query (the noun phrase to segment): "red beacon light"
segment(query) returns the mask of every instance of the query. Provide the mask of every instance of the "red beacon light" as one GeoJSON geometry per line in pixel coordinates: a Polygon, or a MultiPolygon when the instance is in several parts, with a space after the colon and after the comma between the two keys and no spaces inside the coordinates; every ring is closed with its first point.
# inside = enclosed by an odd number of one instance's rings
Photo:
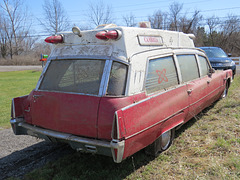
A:
{"type": "Polygon", "coordinates": [[[110,31],[101,31],[96,34],[96,38],[103,40],[107,40],[109,39],[116,40],[120,39],[122,34],[121,33],[120,31],[116,30],[112,30],[110,31]]]}
{"type": "Polygon", "coordinates": [[[56,44],[59,43],[63,43],[63,36],[61,35],[54,35],[56,36],[51,36],[45,39],[45,42],[50,43],[56,44]]]}

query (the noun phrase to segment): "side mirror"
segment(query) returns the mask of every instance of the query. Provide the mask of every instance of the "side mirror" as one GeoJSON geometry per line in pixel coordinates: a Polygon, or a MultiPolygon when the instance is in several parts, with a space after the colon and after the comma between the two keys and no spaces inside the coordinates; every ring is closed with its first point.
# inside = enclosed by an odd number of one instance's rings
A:
{"type": "Polygon", "coordinates": [[[230,53],[228,53],[228,57],[232,57],[232,54],[230,53]]]}
{"type": "Polygon", "coordinates": [[[210,78],[212,74],[215,73],[215,69],[214,68],[210,68],[212,69],[209,69],[209,73],[208,74],[210,78]]]}

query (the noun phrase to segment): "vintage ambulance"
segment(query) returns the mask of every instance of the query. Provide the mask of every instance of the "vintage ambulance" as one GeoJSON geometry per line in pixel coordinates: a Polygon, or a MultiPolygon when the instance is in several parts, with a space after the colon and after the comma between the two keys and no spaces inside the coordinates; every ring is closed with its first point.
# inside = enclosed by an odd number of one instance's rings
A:
{"type": "Polygon", "coordinates": [[[118,163],[145,147],[147,154],[155,155],[169,148],[173,140],[175,130],[221,97],[225,97],[231,82],[232,70],[214,72],[203,50],[195,48],[193,41],[194,35],[148,28],[126,27],[120,27],[112,24],[100,26],[93,30],[81,31],[78,27],[74,27],[71,32],[65,32],[46,38],[46,42],[50,43],[54,46],[40,77],[36,87],[29,95],[13,98],[12,103],[11,124],[15,135],[32,135],[53,142],[65,142],[78,151],[82,151],[100,154],[113,157],[114,162],[118,163]]]}

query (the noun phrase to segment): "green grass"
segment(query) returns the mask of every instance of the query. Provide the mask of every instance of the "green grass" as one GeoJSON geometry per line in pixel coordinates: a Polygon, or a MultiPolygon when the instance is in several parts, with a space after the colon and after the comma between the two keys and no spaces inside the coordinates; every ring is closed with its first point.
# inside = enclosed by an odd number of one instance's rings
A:
{"type": "Polygon", "coordinates": [[[0,115],[0,128],[9,128],[10,126],[9,119],[10,121],[11,111],[11,102],[12,98],[29,94],[30,93],[32,89],[34,89],[36,85],[41,72],[37,71],[16,71],[12,72],[0,72],[0,110],[1,108],[0,115]]]}
{"type": "Polygon", "coordinates": [[[153,158],[146,156],[142,150],[131,157],[125,160],[120,164],[114,164],[111,158],[98,155],[85,154],[76,152],[67,156],[61,158],[55,162],[48,163],[45,167],[35,170],[29,174],[25,175],[24,179],[94,179],[146,179],[193,179],[240,179],[240,121],[239,117],[240,109],[240,76],[237,76],[234,81],[229,91],[229,96],[216,102],[209,108],[205,110],[196,117],[187,123],[180,129],[176,133],[175,141],[169,150],[161,154],[157,158],[153,158]]]}

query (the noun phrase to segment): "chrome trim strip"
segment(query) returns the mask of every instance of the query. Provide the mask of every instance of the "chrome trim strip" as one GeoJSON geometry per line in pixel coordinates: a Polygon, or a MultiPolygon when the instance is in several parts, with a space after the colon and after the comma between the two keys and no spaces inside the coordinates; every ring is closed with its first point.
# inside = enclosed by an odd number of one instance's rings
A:
{"type": "Polygon", "coordinates": [[[56,91],[42,90],[38,90],[38,92],[52,92],[57,93],[70,94],[83,95],[92,96],[99,97],[99,95],[89,94],[80,93],[70,92],[56,91]]]}
{"type": "Polygon", "coordinates": [[[19,123],[24,122],[24,119],[22,118],[13,118],[15,119],[11,119],[10,122],[11,124],[15,124],[19,123]]]}
{"type": "Polygon", "coordinates": [[[107,93],[106,92],[108,86],[108,82],[110,74],[112,64],[112,60],[106,60],[105,65],[103,71],[103,73],[100,85],[99,92],[99,96],[103,96],[107,93]]]}
{"type": "Polygon", "coordinates": [[[45,72],[46,74],[46,70],[47,70],[49,65],[51,61],[51,59],[48,59],[41,74],[38,81],[36,86],[36,90],[38,90],[43,79],[45,72]]]}

